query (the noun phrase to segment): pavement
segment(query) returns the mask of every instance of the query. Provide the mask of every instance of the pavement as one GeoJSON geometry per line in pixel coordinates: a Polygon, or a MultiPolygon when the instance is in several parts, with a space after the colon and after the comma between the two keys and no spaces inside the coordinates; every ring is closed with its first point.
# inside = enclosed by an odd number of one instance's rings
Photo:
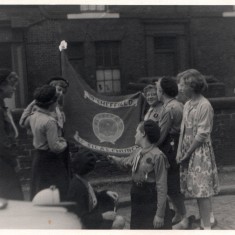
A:
{"type": "MultiPolygon", "coordinates": [[[[218,223],[212,230],[231,230],[235,229],[235,166],[230,166],[228,167],[224,167],[219,171],[220,187],[220,194],[212,198],[213,204],[213,209],[215,217],[218,223]]],[[[92,184],[96,189],[100,190],[105,189],[112,190],[118,192],[119,196],[119,205],[118,214],[122,215],[126,220],[126,224],[125,229],[130,229],[130,194],[131,180],[130,176],[126,175],[125,176],[111,177],[108,178],[90,179],[92,184]]],[[[188,216],[195,215],[199,219],[199,214],[197,204],[195,199],[186,199],[185,202],[188,216]]]]}

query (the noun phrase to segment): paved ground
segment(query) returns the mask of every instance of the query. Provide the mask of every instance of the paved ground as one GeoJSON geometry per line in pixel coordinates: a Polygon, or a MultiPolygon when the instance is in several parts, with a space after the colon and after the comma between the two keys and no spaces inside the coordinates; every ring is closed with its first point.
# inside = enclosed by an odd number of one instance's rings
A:
{"type": "MultiPolygon", "coordinates": [[[[218,196],[213,199],[214,211],[215,216],[218,222],[217,226],[212,229],[214,230],[220,230],[227,229],[231,230],[235,229],[235,196],[233,195],[228,195],[226,196],[218,196]]],[[[192,200],[188,200],[187,202],[186,200],[187,214],[190,215],[196,215],[197,218],[199,216],[196,201],[192,200]]],[[[120,208],[118,211],[119,214],[124,216],[126,220],[126,224],[125,229],[129,229],[130,227],[130,207],[126,207],[124,208],[120,208]]]]}
{"type": "MultiPolygon", "coordinates": [[[[235,229],[235,195],[220,195],[222,196],[217,196],[213,198],[213,208],[215,216],[218,222],[217,226],[213,229],[218,230],[231,230],[235,229]]],[[[119,192],[119,198],[128,198],[130,189],[130,184],[126,182],[127,183],[112,183],[104,185],[99,189],[106,188],[119,192]]],[[[225,186],[231,189],[235,189],[235,172],[230,172],[228,173],[222,173],[218,176],[220,176],[220,183],[222,187],[225,186]]],[[[190,215],[194,215],[199,218],[199,215],[196,200],[186,200],[187,214],[190,215]]],[[[126,225],[125,229],[129,229],[130,223],[130,207],[128,204],[127,206],[118,210],[119,214],[125,217],[126,221],[126,225]]],[[[231,194],[235,192],[231,190],[231,194]]]]}
{"type": "MultiPolygon", "coordinates": [[[[213,198],[213,207],[215,216],[218,222],[217,226],[213,229],[218,230],[235,230],[235,171],[230,172],[219,173],[220,185],[227,188],[227,195],[217,196],[213,198]]],[[[112,190],[118,192],[120,199],[124,199],[126,206],[118,209],[118,213],[123,216],[124,216],[126,220],[126,224],[125,229],[130,229],[130,208],[128,200],[129,200],[130,184],[128,177],[121,177],[115,178],[109,179],[105,183],[101,184],[100,183],[104,179],[90,179],[98,190],[107,189],[112,190]]],[[[190,215],[194,215],[198,218],[198,212],[197,205],[195,200],[186,200],[187,214],[190,215]]],[[[24,188],[25,194],[25,199],[29,200],[28,192],[29,187],[24,188]]]]}

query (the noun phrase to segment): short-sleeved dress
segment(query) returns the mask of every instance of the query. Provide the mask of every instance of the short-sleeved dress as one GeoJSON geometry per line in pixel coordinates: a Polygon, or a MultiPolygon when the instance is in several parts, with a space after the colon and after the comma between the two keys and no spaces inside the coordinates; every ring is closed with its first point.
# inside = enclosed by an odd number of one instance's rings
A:
{"type": "Polygon", "coordinates": [[[210,134],[208,130],[212,130],[213,116],[213,110],[209,102],[200,102],[195,105],[191,105],[190,102],[185,107],[184,112],[184,116],[182,125],[184,125],[183,132],[181,150],[180,156],[183,157],[186,153],[190,147],[197,133],[199,128],[203,135],[203,123],[201,126],[199,122],[203,119],[212,119],[206,121],[205,129],[205,134],[208,136],[202,144],[202,145],[195,150],[191,156],[189,161],[181,165],[180,170],[180,179],[181,191],[186,197],[201,198],[213,196],[219,192],[219,185],[217,169],[215,161],[215,158],[211,141],[210,134]],[[205,107],[207,111],[204,114],[205,116],[199,114],[200,110],[203,105],[209,107],[205,107]]]}

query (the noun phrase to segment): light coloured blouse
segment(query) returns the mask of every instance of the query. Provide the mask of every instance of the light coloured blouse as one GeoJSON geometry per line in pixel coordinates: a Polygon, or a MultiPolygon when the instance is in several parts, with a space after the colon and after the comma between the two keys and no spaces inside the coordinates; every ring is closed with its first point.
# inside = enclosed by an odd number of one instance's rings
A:
{"type": "Polygon", "coordinates": [[[43,150],[49,150],[55,153],[59,153],[64,151],[67,146],[67,142],[66,141],[62,136],[62,131],[58,124],[57,120],[53,117],[53,114],[46,110],[38,108],[36,111],[26,118],[25,122],[25,126],[30,128],[33,134],[33,144],[36,149],[43,150]]]}
{"type": "MultiPolygon", "coordinates": [[[[202,96],[199,101],[196,108],[195,115],[194,119],[191,119],[194,121],[191,124],[193,136],[198,142],[203,142],[207,141],[211,142],[211,137],[210,135],[212,131],[213,125],[213,120],[214,112],[212,107],[210,103],[206,98],[202,96]]],[[[185,133],[185,129],[187,124],[187,118],[189,110],[191,109],[190,100],[184,105],[183,115],[183,119],[181,125],[181,129],[179,143],[177,156],[181,154],[181,150],[183,138],[185,133]]]]}

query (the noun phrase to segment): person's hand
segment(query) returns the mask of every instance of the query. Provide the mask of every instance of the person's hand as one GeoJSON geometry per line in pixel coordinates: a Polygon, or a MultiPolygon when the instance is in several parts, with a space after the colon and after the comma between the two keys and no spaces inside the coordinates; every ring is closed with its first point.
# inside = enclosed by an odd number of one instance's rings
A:
{"type": "Polygon", "coordinates": [[[177,154],[176,159],[177,164],[180,164],[180,156],[178,155],[177,154]]]}
{"type": "Polygon", "coordinates": [[[103,213],[102,212],[102,216],[104,220],[113,220],[111,221],[115,220],[117,214],[115,213],[117,212],[112,211],[108,211],[103,213]]]}
{"type": "Polygon", "coordinates": [[[185,162],[189,162],[188,161],[191,155],[187,152],[186,153],[182,159],[180,159],[179,163],[181,164],[185,162]]]}
{"type": "Polygon", "coordinates": [[[118,201],[118,193],[112,191],[108,191],[105,193],[109,196],[116,202],[118,201]]]}
{"type": "Polygon", "coordinates": [[[80,139],[79,132],[77,130],[74,135],[74,139],[78,142],[79,142],[79,137],[80,139]]]}
{"type": "Polygon", "coordinates": [[[116,157],[112,155],[107,155],[107,156],[108,161],[112,164],[115,163],[115,159],[116,157]]]}
{"type": "Polygon", "coordinates": [[[36,100],[33,100],[28,106],[32,107],[36,104],[36,100]]]}
{"type": "Polygon", "coordinates": [[[159,228],[163,227],[164,223],[164,218],[158,217],[160,216],[155,215],[153,222],[154,229],[155,228],[159,228]]]}

